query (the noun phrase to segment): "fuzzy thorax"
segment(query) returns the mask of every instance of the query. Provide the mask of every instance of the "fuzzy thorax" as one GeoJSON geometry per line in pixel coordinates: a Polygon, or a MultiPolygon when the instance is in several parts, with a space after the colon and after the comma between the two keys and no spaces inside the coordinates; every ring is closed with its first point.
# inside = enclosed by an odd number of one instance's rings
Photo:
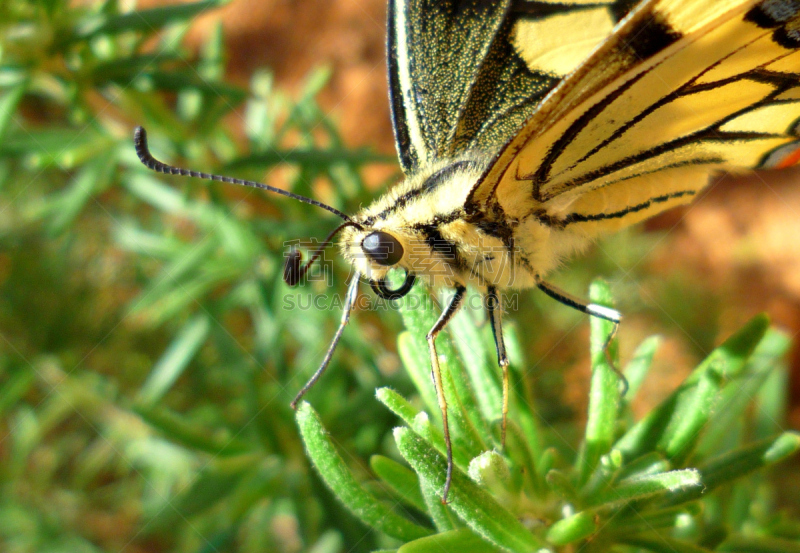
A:
{"type": "MultiPolygon", "coordinates": [[[[529,222],[498,217],[497,211],[489,214],[466,209],[469,193],[483,173],[486,164],[485,157],[479,157],[436,164],[401,183],[353,218],[362,228],[347,227],[342,233],[341,246],[344,255],[359,273],[372,280],[380,280],[393,268],[399,268],[424,279],[434,286],[472,285],[482,290],[490,286],[501,288],[526,288],[536,284],[538,272],[530,259],[537,257],[535,251],[521,251],[514,235],[521,230],[541,236],[546,244],[547,232],[537,232],[529,222]],[[371,258],[363,247],[365,238],[376,232],[390,234],[403,249],[402,258],[393,266],[385,266],[371,258]]],[[[531,249],[531,241],[526,239],[526,246],[531,249]]]]}

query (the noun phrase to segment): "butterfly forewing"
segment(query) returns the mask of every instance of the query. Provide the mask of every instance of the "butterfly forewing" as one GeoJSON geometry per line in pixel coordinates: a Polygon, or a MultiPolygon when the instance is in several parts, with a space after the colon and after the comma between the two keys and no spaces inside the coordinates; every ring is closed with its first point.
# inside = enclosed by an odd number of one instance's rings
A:
{"type": "Polygon", "coordinates": [[[455,133],[459,118],[481,66],[477,61],[484,60],[497,33],[503,24],[511,0],[491,2],[476,0],[468,1],[446,0],[389,0],[388,51],[390,89],[396,141],[402,165],[407,173],[436,159],[449,155],[451,138],[455,133]]]}
{"type": "Polygon", "coordinates": [[[470,199],[483,208],[494,203],[509,209],[508,216],[534,217],[551,226],[579,225],[588,234],[614,230],[691,199],[715,170],[753,169],[770,163],[771,155],[795,141],[795,123],[800,116],[797,71],[800,65],[791,27],[800,12],[800,2],[774,0],[767,3],[743,1],[660,1],[644,2],[574,74],[565,79],[519,133],[504,149],[470,199]]]}
{"type": "Polygon", "coordinates": [[[438,159],[454,158],[473,150],[490,153],[513,138],[549,91],[585,57],[601,43],[635,3],[629,0],[588,2],[573,1],[390,0],[388,14],[388,51],[390,91],[395,135],[400,160],[405,173],[413,173],[438,159]],[[556,49],[549,49],[553,39],[561,45],[556,49]]]}

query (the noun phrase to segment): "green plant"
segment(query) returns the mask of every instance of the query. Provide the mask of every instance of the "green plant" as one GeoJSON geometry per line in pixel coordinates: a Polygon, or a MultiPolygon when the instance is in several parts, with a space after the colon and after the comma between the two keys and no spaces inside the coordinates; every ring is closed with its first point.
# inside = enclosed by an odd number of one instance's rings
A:
{"type": "MultiPolygon", "coordinates": [[[[0,428],[0,550],[21,553],[37,551],[118,552],[123,550],[354,553],[396,546],[400,542],[368,528],[344,510],[309,465],[288,403],[317,365],[340,316],[338,309],[286,309],[284,304],[324,292],[322,282],[291,290],[280,281],[285,240],[324,236],[336,223],[310,207],[234,187],[151,174],[139,164],[132,147],[131,132],[135,124],[147,127],[154,153],[170,163],[257,180],[271,180],[350,212],[375,196],[360,174],[364,165],[396,163],[395,157],[347,147],[335,122],[315,100],[330,72],[315,70],[295,96],[284,93],[267,70],[255,74],[246,88],[226,83],[222,31],[217,27],[199,52],[187,51],[182,41],[193,18],[223,3],[209,0],[133,12],[115,1],[13,0],[0,2],[0,428]]],[[[415,387],[396,365],[393,340],[401,321],[391,312],[355,314],[322,385],[308,395],[351,475],[348,489],[377,475],[394,484],[409,508],[410,523],[391,519],[413,539],[435,531],[422,490],[403,483],[417,481],[390,440],[396,416],[373,398],[376,386],[390,386],[411,398],[415,387]]],[[[475,397],[466,414],[479,434],[466,452],[495,446],[499,386],[483,331],[465,317],[456,320],[456,346],[465,367],[475,397]]],[[[525,451],[520,442],[564,468],[577,427],[561,411],[558,430],[570,438],[558,442],[549,424],[562,397],[554,392],[542,409],[542,385],[533,399],[520,373],[508,451],[525,451]]],[[[433,399],[419,340],[433,316],[428,311],[409,315],[428,317],[400,338],[400,351],[423,398],[402,412],[438,445],[441,439],[435,407],[430,425],[417,413],[433,399]]],[[[537,326],[537,344],[509,342],[518,372],[524,366],[520,354],[583,319],[559,308],[538,309],[533,293],[519,322],[537,326]]],[[[796,523],[753,518],[742,506],[749,499],[739,490],[731,506],[748,536],[733,544],[742,548],[754,534],[790,536],[796,523]]],[[[756,397],[760,411],[780,421],[782,385],[775,369],[756,397]]],[[[568,288],[579,289],[594,274],[620,274],[599,255],[573,267],[568,288]]],[[[737,442],[740,434],[769,435],[769,419],[735,416],[724,441],[737,442]]],[[[437,505],[435,490],[426,492],[439,524],[463,525],[458,515],[437,505]]],[[[714,340],[714,310],[708,310],[688,331],[714,340]]],[[[393,490],[366,483],[369,494],[394,499],[371,520],[399,508],[393,490]]],[[[743,483],[760,491],[755,512],[769,513],[762,479],[743,483]]],[[[484,542],[463,530],[448,535],[460,545],[484,542]]],[[[640,236],[623,237],[626,252],[643,250],[640,236]]],[[[341,286],[347,268],[331,264],[335,284],[341,286]]],[[[406,405],[386,389],[380,394],[398,408],[406,405]]],[[[546,363],[554,375],[569,363],[546,363]]],[[[763,371],[774,365],[767,354],[763,371]]]]}
{"type": "MultiPolygon", "coordinates": [[[[417,386],[425,412],[389,388],[378,389],[377,398],[406,424],[393,430],[397,450],[392,457],[374,456],[370,462],[377,479],[366,486],[357,482],[335,450],[312,406],[305,403],[296,415],[310,458],[340,501],[365,522],[397,540],[399,553],[449,551],[605,551],[612,550],[668,552],[737,551],[797,551],[798,522],[787,522],[771,512],[768,498],[758,493],[764,477],[756,471],[783,460],[800,449],[800,433],[776,432],[774,405],[780,405],[780,361],[790,343],[784,335],[768,328],[768,320],[760,315],[714,350],[668,398],[637,422],[633,420],[629,404],[644,378],[660,340],[651,337],[641,345],[624,371],[631,387],[624,398],[620,396],[620,382],[601,351],[611,323],[596,319],[591,322],[592,377],[586,428],[580,444],[570,443],[540,420],[521,386],[515,386],[506,448],[499,445],[500,388],[487,346],[461,314],[451,340],[445,337],[439,343],[458,468],[447,505],[440,501],[445,475],[444,448],[436,402],[431,392],[424,335],[436,317],[419,286],[400,306],[408,330],[399,337],[399,349],[405,366],[417,386]]],[[[592,302],[611,305],[608,286],[596,281],[590,292],[592,302]]],[[[510,346],[516,371],[524,368],[516,335],[511,333],[510,346]]],[[[612,358],[617,359],[616,345],[611,345],[612,358]]],[[[519,371],[513,381],[522,381],[519,371]]]]}

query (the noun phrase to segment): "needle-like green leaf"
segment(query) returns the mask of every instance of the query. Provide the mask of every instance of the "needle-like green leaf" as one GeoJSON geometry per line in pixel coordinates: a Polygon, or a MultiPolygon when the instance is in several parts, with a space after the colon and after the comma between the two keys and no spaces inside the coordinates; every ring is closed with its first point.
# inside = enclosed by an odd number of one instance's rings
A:
{"type": "Polygon", "coordinates": [[[415,473],[406,467],[386,457],[379,455],[373,455],[370,459],[370,465],[374,472],[387,484],[408,504],[416,508],[422,512],[426,512],[426,505],[420,489],[420,484],[419,479],[415,473]]]}
{"type": "Polygon", "coordinates": [[[670,504],[675,504],[700,498],[702,493],[709,493],[721,485],[766,466],[780,462],[793,455],[800,449],[800,433],[794,432],[786,432],[776,437],[760,441],[743,448],[727,453],[702,465],[699,470],[704,488],[700,490],[693,490],[689,489],[681,491],[669,500],[670,504]]]}
{"type": "Polygon", "coordinates": [[[614,446],[622,452],[628,460],[653,450],[662,452],[668,459],[678,463],[689,456],[700,436],[702,430],[712,412],[720,391],[725,384],[740,373],[747,359],[766,332],[769,320],[764,316],[757,316],[742,329],[713,351],[672,395],[625,434],[614,446]]]}
{"type": "Polygon", "coordinates": [[[208,336],[211,324],[208,315],[204,313],[196,316],[188,322],[176,337],[164,354],[154,366],[150,374],[140,390],[139,399],[142,403],[150,405],[161,399],[182,373],[205,341],[208,336]]]}
{"type": "Polygon", "coordinates": [[[581,512],[558,521],[551,526],[547,533],[547,540],[554,545],[561,546],[583,539],[589,536],[597,530],[596,518],[594,513],[590,512],[581,512]]]}
{"type": "MultiPolygon", "coordinates": [[[[529,552],[547,548],[542,540],[531,533],[507,510],[499,504],[487,493],[460,471],[456,470],[453,475],[453,481],[448,500],[448,506],[475,532],[491,543],[514,552],[529,552]]],[[[395,431],[395,439],[402,454],[424,481],[432,484],[436,490],[442,490],[444,486],[446,469],[445,459],[421,438],[408,429],[398,427],[395,431]]]]}
{"type": "Polygon", "coordinates": [[[628,384],[628,389],[624,399],[626,402],[630,402],[634,399],[650,368],[654,356],[662,341],[661,336],[651,336],[642,342],[636,350],[623,372],[628,384]]]}
{"type": "Polygon", "coordinates": [[[322,477],[338,498],[346,507],[367,524],[395,538],[406,541],[415,539],[431,534],[429,530],[406,519],[395,513],[358,483],[331,442],[317,414],[307,402],[302,402],[298,408],[296,418],[309,456],[322,477]]]}
{"type": "MultiPolygon", "coordinates": [[[[619,376],[609,364],[603,347],[613,329],[613,323],[596,317],[591,317],[591,338],[592,374],[589,401],[589,409],[584,443],[578,462],[580,484],[586,483],[602,456],[610,451],[615,436],[616,422],[619,406],[621,381],[619,376]]],[[[612,298],[608,284],[598,280],[592,283],[590,290],[590,300],[595,304],[612,307],[612,298]]],[[[609,356],[614,363],[618,363],[618,347],[615,339],[609,346],[609,356]]]]}
{"type": "Polygon", "coordinates": [[[701,492],[704,488],[700,472],[695,469],[685,469],[627,479],[610,489],[600,492],[592,497],[589,504],[595,506],[616,504],[649,498],[658,495],[664,495],[668,492],[674,492],[696,490],[701,492]]]}
{"type": "Polygon", "coordinates": [[[468,528],[461,528],[461,529],[440,533],[435,535],[410,542],[400,548],[397,553],[440,553],[447,552],[470,553],[498,553],[499,549],[483,540],[468,528]]]}

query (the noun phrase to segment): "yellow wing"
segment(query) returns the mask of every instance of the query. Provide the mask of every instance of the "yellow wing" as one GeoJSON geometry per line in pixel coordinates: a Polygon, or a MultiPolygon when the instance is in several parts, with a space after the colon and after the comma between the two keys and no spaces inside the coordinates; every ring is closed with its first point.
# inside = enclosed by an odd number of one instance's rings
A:
{"type": "Polygon", "coordinates": [[[711,172],[782,166],[796,160],[797,123],[800,118],[800,0],[653,0],[640,3],[591,56],[555,88],[517,134],[500,152],[470,196],[467,208],[490,212],[499,210],[516,221],[534,217],[552,227],[579,226],[582,234],[594,235],[629,225],[688,200],[705,185],[711,172]]]}
{"type": "Polygon", "coordinates": [[[616,26],[629,12],[636,2],[621,0],[546,0],[533,2],[514,2],[511,13],[519,14],[519,18],[514,20],[509,39],[516,51],[531,71],[547,74],[554,77],[563,78],[575,69],[603,42],[610,36],[616,26]]]}

